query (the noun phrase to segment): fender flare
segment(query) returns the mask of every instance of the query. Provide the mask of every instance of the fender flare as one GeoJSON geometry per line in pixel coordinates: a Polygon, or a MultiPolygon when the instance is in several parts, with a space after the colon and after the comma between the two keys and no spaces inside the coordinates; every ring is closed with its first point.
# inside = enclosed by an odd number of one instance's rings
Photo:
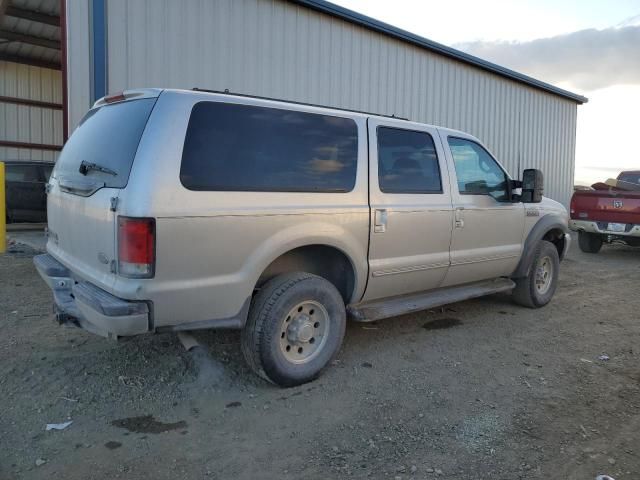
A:
{"type": "Polygon", "coordinates": [[[549,231],[557,229],[561,231],[565,234],[569,232],[567,224],[563,221],[561,217],[555,214],[546,214],[535,224],[529,233],[524,243],[522,256],[511,278],[519,278],[526,277],[529,273],[537,245],[549,231]]]}

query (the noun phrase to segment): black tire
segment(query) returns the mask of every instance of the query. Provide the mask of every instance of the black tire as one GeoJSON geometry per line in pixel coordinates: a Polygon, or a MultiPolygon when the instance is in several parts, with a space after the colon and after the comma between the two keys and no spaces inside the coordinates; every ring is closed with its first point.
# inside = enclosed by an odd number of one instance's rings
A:
{"type": "MultiPolygon", "coordinates": [[[[249,366],[259,375],[271,382],[284,387],[296,386],[314,380],[337,354],[344,338],[346,323],[346,314],[344,302],[340,294],[333,284],[318,276],[300,272],[279,275],[267,282],[253,298],[247,321],[242,333],[242,351],[249,366]],[[312,302],[321,306],[322,312],[309,311],[310,315],[321,315],[327,327],[321,344],[311,345],[315,339],[308,339],[309,349],[316,348],[312,357],[302,363],[296,363],[288,358],[281,342],[288,343],[289,331],[287,327],[292,309],[305,302],[312,302]]],[[[304,322],[313,316],[293,318],[304,322]]],[[[305,344],[296,342],[295,349],[305,344]]],[[[313,326],[305,324],[309,329],[313,326]]]]}
{"type": "Polygon", "coordinates": [[[578,236],[578,241],[579,247],[582,252],[595,254],[599,252],[603,244],[603,240],[601,236],[597,234],[590,233],[582,231],[579,231],[578,236]]]}
{"type": "Polygon", "coordinates": [[[538,245],[531,264],[528,275],[526,277],[515,279],[516,286],[513,292],[513,298],[516,303],[529,308],[539,308],[549,303],[555,293],[557,286],[559,270],[559,255],[555,245],[548,241],[542,240],[538,245]],[[543,261],[547,261],[550,266],[552,272],[548,275],[549,283],[545,285],[546,289],[541,290],[536,281],[539,272],[539,268],[544,268],[543,261]]]}

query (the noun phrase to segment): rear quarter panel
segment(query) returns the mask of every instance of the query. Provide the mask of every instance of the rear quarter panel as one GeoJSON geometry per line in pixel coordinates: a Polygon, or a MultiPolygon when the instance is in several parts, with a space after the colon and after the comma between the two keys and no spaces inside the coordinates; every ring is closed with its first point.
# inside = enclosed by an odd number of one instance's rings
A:
{"type": "MultiPolygon", "coordinates": [[[[239,313],[264,269],[278,256],[296,247],[317,244],[331,245],[344,252],[351,260],[356,273],[355,300],[361,297],[366,283],[369,212],[367,193],[367,162],[365,117],[335,112],[339,116],[355,118],[359,133],[357,178],[354,191],[347,193],[219,192],[191,191],[182,186],[179,175],[184,139],[191,110],[197,101],[229,101],[229,96],[181,92],[165,92],[160,97],[143,136],[127,187],[120,195],[119,215],[156,217],[156,271],[154,279],[132,281],[118,276],[113,293],[124,298],[151,299],[154,304],[155,327],[233,317],[239,313]]],[[[253,99],[235,99],[240,103],[274,106],[279,105],[253,99]]],[[[299,106],[300,110],[313,112],[315,108],[299,106]]]]}

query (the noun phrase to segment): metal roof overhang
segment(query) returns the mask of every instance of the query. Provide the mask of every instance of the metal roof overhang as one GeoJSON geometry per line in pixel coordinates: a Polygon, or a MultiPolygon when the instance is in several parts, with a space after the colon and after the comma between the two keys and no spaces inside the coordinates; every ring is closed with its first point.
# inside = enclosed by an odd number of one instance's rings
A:
{"type": "Polygon", "coordinates": [[[0,60],[52,69],[61,70],[61,41],[60,0],[0,0],[0,60]]]}
{"type": "Polygon", "coordinates": [[[291,2],[341,19],[391,37],[417,46],[509,79],[565,98],[580,104],[588,102],[586,97],[568,91],[520,73],[433,41],[356,12],[323,0],[288,0],[291,2]]]}

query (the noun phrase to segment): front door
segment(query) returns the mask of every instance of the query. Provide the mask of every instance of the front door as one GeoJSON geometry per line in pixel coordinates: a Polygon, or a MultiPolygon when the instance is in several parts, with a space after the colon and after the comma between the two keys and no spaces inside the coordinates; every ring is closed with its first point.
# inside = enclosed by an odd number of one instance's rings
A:
{"type": "Polygon", "coordinates": [[[449,267],[449,249],[452,225],[452,209],[446,160],[436,129],[403,121],[392,120],[368,119],[369,145],[370,193],[371,219],[369,262],[369,277],[364,300],[368,300],[440,287],[449,267]]]}
{"type": "Polygon", "coordinates": [[[510,275],[517,266],[522,250],[524,227],[524,208],[522,202],[514,203],[510,202],[511,192],[509,186],[510,179],[504,170],[485,148],[476,141],[461,134],[440,130],[442,142],[445,148],[451,174],[451,185],[454,214],[454,223],[451,246],[451,265],[442,286],[455,285],[480,280],[510,275]]]}

